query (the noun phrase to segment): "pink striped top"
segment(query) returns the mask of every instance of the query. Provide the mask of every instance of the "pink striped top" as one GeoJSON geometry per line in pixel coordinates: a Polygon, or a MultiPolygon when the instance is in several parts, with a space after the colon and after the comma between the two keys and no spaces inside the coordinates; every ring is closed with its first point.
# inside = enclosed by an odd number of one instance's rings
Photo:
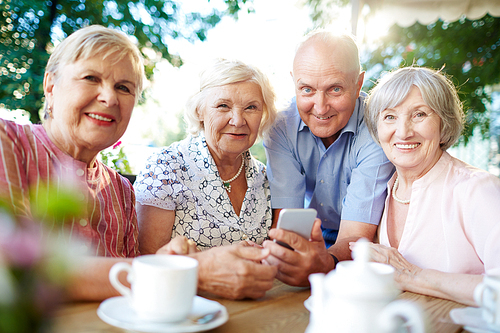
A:
{"type": "Polygon", "coordinates": [[[137,218],[135,210],[135,195],[129,181],[97,160],[94,168],[87,168],[86,163],[74,159],[55,146],[50,140],[42,125],[21,125],[0,118],[0,197],[12,205],[16,215],[30,217],[30,194],[36,198],[44,194],[41,185],[48,182],[58,187],[69,185],[79,189],[80,199],[88,205],[85,215],[66,223],[72,238],[80,238],[91,254],[109,257],[134,257],[138,255],[138,235],[137,218]]]}

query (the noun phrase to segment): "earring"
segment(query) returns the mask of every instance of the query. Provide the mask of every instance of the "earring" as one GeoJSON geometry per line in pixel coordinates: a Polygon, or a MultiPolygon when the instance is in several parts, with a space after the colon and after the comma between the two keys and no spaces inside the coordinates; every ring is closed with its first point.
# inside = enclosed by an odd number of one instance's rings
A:
{"type": "Polygon", "coordinates": [[[52,118],[52,107],[50,106],[47,107],[47,112],[48,116],[52,118]]]}

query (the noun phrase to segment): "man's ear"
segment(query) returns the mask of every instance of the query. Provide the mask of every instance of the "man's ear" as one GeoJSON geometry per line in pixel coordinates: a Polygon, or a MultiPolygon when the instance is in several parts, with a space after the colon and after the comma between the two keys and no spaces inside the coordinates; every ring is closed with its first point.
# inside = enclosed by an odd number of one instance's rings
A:
{"type": "Polygon", "coordinates": [[[358,77],[357,86],[357,94],[359,97],[359,94],[363,85],[365,72],[364,71],[360,73],[358,77]]]}
{"type": "Polygon", "coordinates": [[[43,85],[44,93],[47,105],[51,106],[52,105],[53,97],[53,93],[55,82],[55,77],[54,73],[46,72],[45,72],[44,76],[43,85]]]}

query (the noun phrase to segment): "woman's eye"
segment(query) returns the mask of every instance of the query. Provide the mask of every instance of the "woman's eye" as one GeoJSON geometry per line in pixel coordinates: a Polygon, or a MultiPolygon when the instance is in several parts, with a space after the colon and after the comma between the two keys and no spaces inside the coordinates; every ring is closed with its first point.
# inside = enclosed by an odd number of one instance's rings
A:
{"type": "Polygon", "coordinates": [[[228,108],[228,105],[223,103],[221,104],[220,104],[216,107],[219,108],[228,108]]]}
{"type": "Polygon", "coordinates": [[[389,115],[386,115],[382,118],[385,120],[395,120],[395,116],[393,115],[387,114],[389,115]]]}
{"type": "Polygon", "coordinates": [[[127,86],[123,85],[119,85],[118,88],[118,89],[128,93],[132,92],[131,91],[127,86]]]}
{"type": "Polygon", "coordinates": [[[421,111],[414,113],[413,121],[418,122],[420,122],[427,118],[427,113],[421,111]]]}
{"type": "Polygon", "coordinates": [[[257,110],[257,106],[253,105],[251,105],[247,107],[246,110],[248,110],[252,111],[257,110]]]}
{"type": "Polygon", "coordinates": [[[95,76],[92,75],[88,75],[84,77],[85,80],[92,81],[94,82],[98,80],[97,79],[95,76]]]}

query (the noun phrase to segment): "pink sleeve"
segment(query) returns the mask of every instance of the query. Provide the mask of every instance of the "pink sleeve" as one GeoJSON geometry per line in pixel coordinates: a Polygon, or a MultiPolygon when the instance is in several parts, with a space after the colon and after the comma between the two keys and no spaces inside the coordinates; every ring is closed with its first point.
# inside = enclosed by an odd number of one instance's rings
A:
{"type": "Polygon", "coordinates": [[[465,226],[469,238],[484,266],[486,274],[500,274],[500,179],[490,174],[482,173],[472,184],[468,190],[467,196],[470,200],[465,205],[469,216],[466,220],[468,225],[465,226]]]}
{"type": "Polygon", "coordinates": [[[9,207],[13,208],[16,215],[26,216],[30,216],[29,193],[28,185],[26,153],[19,137],[26,134],[19,131],[17,127],[14,123],[0,119],[0,197],[9,207]]]}

